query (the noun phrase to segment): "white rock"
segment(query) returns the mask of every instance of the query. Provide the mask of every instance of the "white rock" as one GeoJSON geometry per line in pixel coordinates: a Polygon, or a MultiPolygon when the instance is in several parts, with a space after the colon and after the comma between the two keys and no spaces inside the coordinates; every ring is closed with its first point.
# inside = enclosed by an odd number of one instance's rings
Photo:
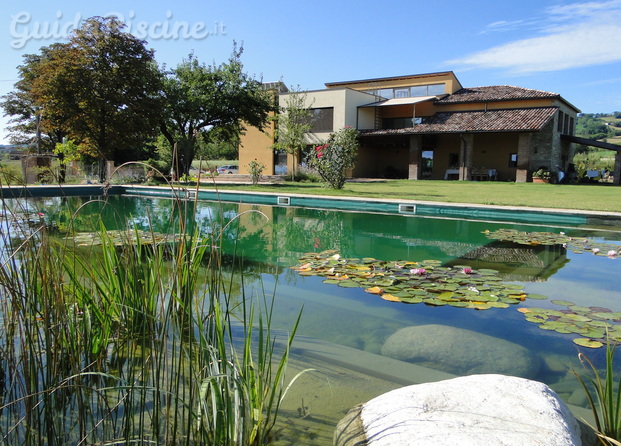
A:
{"type": "Polygon", "coordinates": [[[472,446],[564,446],[581,445],[579,425],[567,407],[547,385],[526,379],[501,375],[474,375],[438,382],[409,386],[389,392],[371,400],[362,406],[360,416],[368,444],[374,446],[396,446],[405,445],[444,446],[449,445],[472,446]]]}

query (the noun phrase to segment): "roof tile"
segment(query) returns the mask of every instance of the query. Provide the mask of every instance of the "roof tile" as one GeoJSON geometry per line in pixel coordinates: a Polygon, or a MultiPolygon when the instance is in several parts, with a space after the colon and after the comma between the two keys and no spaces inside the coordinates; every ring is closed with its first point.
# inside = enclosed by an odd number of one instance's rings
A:
{"type": "Polygon", "coordinates": [[[509,131],[522,132],[532,132],[541,130],[544,126],[554,115],[557,110],[556,106],[535,108],[507,109],[499,110],[452,112],[441,112],[435,114],[423,122],[412,127],[397,129],[367,130],[361,130],[362,136],[396,135],[446,133],[460,133],[505,132],[509,131]]]}
{"type": "Polygon", "coordinates": [[[436,101],[436,104],[445,104],[500,101],[533,99],[556,98],[561,96],[557,94],[540,90],[528,89],[520,87],[510,86],[502,85],[504,86],[489,86],[469,88],[463,88],[454,93],[436,101]]]}

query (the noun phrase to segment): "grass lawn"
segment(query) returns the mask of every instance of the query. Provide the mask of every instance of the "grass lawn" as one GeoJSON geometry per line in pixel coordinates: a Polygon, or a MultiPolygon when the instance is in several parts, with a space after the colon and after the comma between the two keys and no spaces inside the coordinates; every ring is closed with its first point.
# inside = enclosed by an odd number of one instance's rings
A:
{"type": "Polygon", "coordinates": [[[428,181],[389,180],[380,182],[358,183],[347,183],[342,191],[328,189],[317,183],[284,183],[269,185],[247,186],[219,184],[218,188],[224,190],[232,189],[237,190],[260,191],[280,193],[290,193],[377,198],[402,199],[456,203],[541,207],[550,208],[621,212],[621,186],[590,184],[565,185],[522,183],[443,181],[428,181]]]}

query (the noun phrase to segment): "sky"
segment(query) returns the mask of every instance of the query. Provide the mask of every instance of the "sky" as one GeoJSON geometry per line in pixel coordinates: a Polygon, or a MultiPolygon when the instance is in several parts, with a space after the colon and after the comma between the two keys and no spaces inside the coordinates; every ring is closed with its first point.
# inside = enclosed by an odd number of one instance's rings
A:
{"type": "MultiPolygon", "coordinates": [[[[518,2],[491,0],[447,0],[440,2],[413,0],[358,1],[340,0],[289,1],[273,0],[269,2],[233,0],[217,1],[109,0],[105,2],[23,0],[5,4],[0,21],[0,96],[9,93],[17,79],[17,67],[22,63],[24,54],[37,54],[42,46],[65,41],[68,33],[83,20],[93,16],[115,15],[126,23],[130,32],[146,41],[146,46],[154,50],[157,63],[174,67],[191,53],[206,64],[226,62],[236,44],[243,47],[242,61],[246,72],[264,82],[283,81],[287,86],[311,90],[324,88],[324,83],[394,76],[453,71],[463,86],[512,85],[558,93],[584,113],[606,113],[621,110],[621,0],[580,1],[562,0],[522,0],[518,2]]],[[[8,144],[7,117],[0,117],[0,144],[8,144]]]]}

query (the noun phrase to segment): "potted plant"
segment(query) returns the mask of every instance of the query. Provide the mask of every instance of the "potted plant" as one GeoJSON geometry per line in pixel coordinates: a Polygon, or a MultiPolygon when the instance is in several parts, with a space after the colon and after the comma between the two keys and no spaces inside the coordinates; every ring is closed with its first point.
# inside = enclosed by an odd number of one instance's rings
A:
{"type": "Polygon", "coordinates": [[[542,168],[540,168],[532,173],[533,182],[536,183],[550,183],[551,173],[548,169],[542,168]]]}

